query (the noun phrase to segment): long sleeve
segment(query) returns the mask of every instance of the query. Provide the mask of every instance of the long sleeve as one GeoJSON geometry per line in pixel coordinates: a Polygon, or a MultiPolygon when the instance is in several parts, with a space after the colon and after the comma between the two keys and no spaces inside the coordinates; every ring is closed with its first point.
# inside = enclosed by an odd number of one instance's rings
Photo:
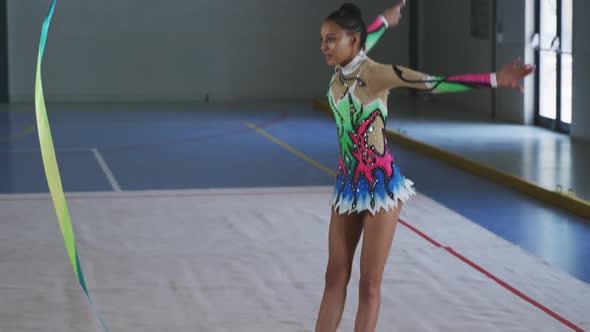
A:
{"type": "Polygon", "coordinates": [[[388,27],[386,19],[381,15],[374,20],[372,24],[368,26],[367,31],[367,39],[365,45],[365,53],[368,53],[374,46],[382,36],[388,27]]]}
{"type": "Polygon", "coordinates": [[[489,88],[497,88],[496,76],[495,73],[468,74],[449,76],[434,76],[422,73],[402,66],[392,65],[375,64],[371,69],[370,77],[372,82],[380,89],[390,89],[402,87],[428,91],[435,94],[462,92],[476,89],[489,88]]]}

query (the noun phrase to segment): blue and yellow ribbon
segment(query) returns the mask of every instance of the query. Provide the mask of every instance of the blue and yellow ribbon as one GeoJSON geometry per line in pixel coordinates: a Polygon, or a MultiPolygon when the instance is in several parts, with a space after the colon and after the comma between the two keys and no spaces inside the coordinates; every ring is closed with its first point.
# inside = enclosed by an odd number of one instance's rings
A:
{"type": "Polygon", "coordinates": [[[67,204],[63,190],[54,147],[47,115],[42,85],[41,74],[41,65],[51,19],[53,15],[57,0],[53,0],[48,13],[43,23],[41,34],[37,64],[35,88],[35,106],[37,127],[43,162],[46,176],[50,192],[71,264],[78,280],[91,305],[106,332],[108,329],[94,306],[87,289],[77,251],[73,229],[67,204]]]}

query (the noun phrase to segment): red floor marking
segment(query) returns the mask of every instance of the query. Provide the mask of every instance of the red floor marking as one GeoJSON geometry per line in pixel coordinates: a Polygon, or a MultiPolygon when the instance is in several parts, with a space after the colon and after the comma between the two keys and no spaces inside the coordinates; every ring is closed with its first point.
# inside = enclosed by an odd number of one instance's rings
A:
{"type": "Polygon", "coordinates": [[[437,247],[441,247],[442,248],[471,267],[489,278],[501,286],[527,302],[531,304],[568,327],[578,332],[583,332],[584,330],[574,324],[526,295],[499,278],[459,253],[450,247],[443,246],[427,235],[413,226],[399,218],[400,223],[414,232],[429,242],[437,247]]]}

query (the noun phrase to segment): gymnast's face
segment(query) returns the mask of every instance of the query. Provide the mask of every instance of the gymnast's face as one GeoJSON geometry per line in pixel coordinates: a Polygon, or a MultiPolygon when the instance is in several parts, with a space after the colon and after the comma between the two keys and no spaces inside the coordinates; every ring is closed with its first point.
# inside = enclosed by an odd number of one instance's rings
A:
{"type": "Polygon", "coordinates": [[[329,20],[323,23],[321,27],[321,50],[325,57],[326,63],[330,66],[340,65],[343,66],[350,62],[358,53],[360,49],[360,33],[351,34],[334,22],[329,20]]]}

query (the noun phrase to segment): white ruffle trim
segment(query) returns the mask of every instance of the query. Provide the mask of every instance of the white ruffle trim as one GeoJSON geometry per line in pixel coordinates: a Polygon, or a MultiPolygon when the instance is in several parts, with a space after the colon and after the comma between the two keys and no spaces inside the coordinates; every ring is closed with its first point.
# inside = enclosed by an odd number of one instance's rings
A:
{"type": "Polygon", "coordinates": [[[374,215],[382,209],[388,210],[397,208],[398,200],[400,200],[404,203],[416,194],[412,181],[408,179],[404,179],[404,186],[393,193],[393,199],[386,195],[385,197],[375,197],[375,206],[371,207],[370,197],[357,198],[357,203],[355,208],[352,208],[353,200],[351,199],[340,199],[337,204],[334,203],[337,197],[337,192],[334,193],[330,201],[330,205],[340,214],[345,214],[358,213],[367,211],[374,215]]]}

